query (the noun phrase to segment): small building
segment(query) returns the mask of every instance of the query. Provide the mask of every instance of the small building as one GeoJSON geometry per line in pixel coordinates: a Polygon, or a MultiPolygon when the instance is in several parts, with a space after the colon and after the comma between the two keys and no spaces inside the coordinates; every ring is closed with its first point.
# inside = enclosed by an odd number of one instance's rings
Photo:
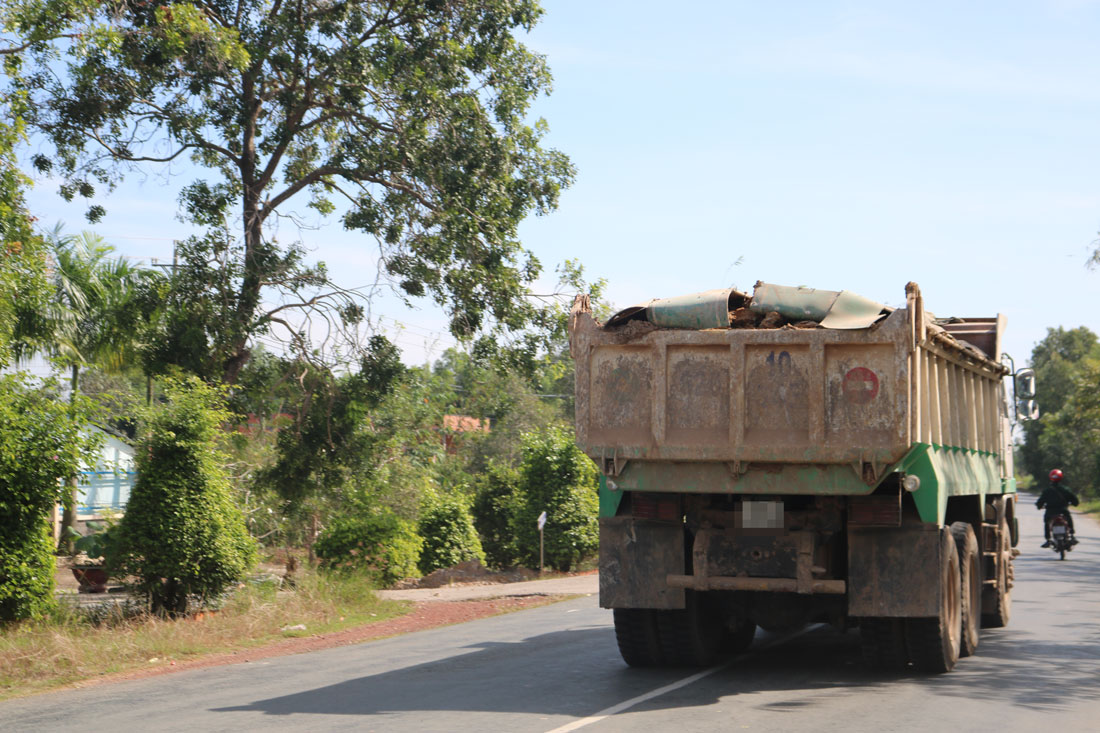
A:
{"type": "Polygon", "coordinates": [[[462,434],[473,432],[482,432],[486,433],[490,431],[490,422],[487,418],[483,420],[474,417],[458,415],[443,415],[443,443],[447,454],[454,454],[457,450],[457,441],[462,434]]]}
{"type": "Polygon", "coordinates": [[[99,459],[94,467],[86,467],[81,473],[77,497],[77,514],[79,519],[85,519],[105,514],[120,513],[125,510],[136,475],[134,468],[134,448],[122,437],[97,425],[89,425],[87,430],[99,434],[102,440],[99,459]]]}

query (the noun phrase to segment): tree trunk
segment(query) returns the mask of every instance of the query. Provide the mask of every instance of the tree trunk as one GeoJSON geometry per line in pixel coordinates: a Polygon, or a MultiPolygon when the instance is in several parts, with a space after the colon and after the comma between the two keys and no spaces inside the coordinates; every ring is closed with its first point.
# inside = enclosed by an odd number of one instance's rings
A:
{"type": "Polygon", "coordinates": [[[257,182],[256,127],[256,116],[259,105],[255,95],[255,80],[251,70],[242,77],[241,106],[242,148],[240,162],[241,181],[243,190],[242,204],[244,247],[244,270],[233,316],[232,333],[223,366],[223,383],[235,384],[240,371],[250,357],[247,342],[250,324],[259,305],[267,253],[263,240],[263,220],[261,210],[262,186],[257,182]]]}

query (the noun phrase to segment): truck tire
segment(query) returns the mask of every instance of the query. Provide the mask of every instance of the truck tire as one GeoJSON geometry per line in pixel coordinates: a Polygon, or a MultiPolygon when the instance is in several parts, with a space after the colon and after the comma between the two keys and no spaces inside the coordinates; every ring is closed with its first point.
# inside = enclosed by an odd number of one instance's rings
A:
{"type": "Polygon", "coordinates": [[[985,586],[983,597],[983,605],[982,626],[986,628],[1002,628],[1008,624],[1011,614],[1011,591],[1013,580],[1013,564],[1010,531],[1007,519],[1002,515],[998,524],[998,537],[996,545],[992,550],[997,553],[995,560],[995,583],[991,586],[985,586]]]}
{"type": "Polygon", "coordinates": [[[617,643],[621,655],[626,664],[635,667],[646,667],[659,666],[663,661],[657,625],[657,611],[646,609],[617,608],[613,610],[613,616],[617,643]]]}
{"type": "Polygon", "coordinates": [[[950,529],[956,545],[961,573],[962,631],[960,646],[960,657],[968,657],[975,653],[979,642],[980,619],[982,608],[982,584],[981,558],[976,536],[971,525],[965,522],[956,522],[951,525],[950,529]]]}
{"type": "Polygon", "coordinates": [[[710,665],[718,659],[726,632],[720,613],[705,597],[687,589],[685,610],[657,611],[657,623],[664,663],[670,666],[681,666],[698,667],[710,665]]]}
{"type": "Polygon", "coordinates": [[[910,659],[920,672],[941,673],[951,671],[959,659],[962,633],[962,591],[958,553],[950,530],[941,530],[940,593],[941,601],[938,616],[934,618],[908,618],[905,622],[906,643],[909,651],[910,659]]]}
{"type": "Polygon", "coordinates": [[[721,652],[732,655],[740,653],[748,649],[754,639],[757,626],[754,622],[747,620],[743,620],[733,629],[726,628],[724,638],[721,647],[721,652]]]}
{"type": "Polygon", "coordinates": [[[860,639],[863,658],[870,667],[883,671],[894,672],[904,670],[908,663],[908,654],[905,642],[905,628],[903,619],[893,618],[865,618],[860,621],[860,639]]]}

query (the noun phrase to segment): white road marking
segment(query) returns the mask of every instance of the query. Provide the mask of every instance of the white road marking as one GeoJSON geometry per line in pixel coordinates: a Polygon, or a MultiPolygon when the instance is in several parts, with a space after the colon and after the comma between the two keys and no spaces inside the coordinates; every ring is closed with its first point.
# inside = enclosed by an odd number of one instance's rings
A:
{"type": "MultiPolygon", "coordinates": [[[[617,704],[589,716],[551,730],[546,733],[567,733],[590,725],[617,714],[644,702],[689,685],[725,669],[751,655],[746,653],[733,658],[723,663],[617,704]]],[[[821,627],[823,624],[814,624],[755,648],[754,652],[783,643],[821,627]]]]}

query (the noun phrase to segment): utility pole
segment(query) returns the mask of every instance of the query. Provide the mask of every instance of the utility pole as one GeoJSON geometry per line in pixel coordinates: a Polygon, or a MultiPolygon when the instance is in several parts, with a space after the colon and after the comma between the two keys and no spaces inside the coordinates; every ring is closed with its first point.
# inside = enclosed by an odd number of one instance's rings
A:
{"type": "MultiPolygon", "coordinates": [[[[155,257],[151,258],[151,267],[165,268],[166,272],[170,268],[170,276],[174,281],[174,277],[178,264],[178,240],[173,240],[173,260],[171,265],[159,263],[155,257]]],[[[147,407],[151,406],[153,394],[153,379],[151,375],[146,375],[146,403],[147,407]]]]}

